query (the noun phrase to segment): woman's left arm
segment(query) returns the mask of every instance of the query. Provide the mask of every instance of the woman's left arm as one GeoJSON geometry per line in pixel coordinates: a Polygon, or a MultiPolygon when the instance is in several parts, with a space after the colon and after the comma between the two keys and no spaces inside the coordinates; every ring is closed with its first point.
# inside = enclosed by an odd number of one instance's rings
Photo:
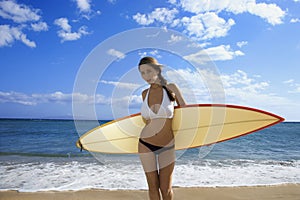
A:
{"type": "Polygon", "coordinates": [[[168,85],[168,87],[171,91],[175,93],[175,95],[176,103],[180,106],[185,106],[186,104],[186,103],[179,89],[176,84],[171,83],[171,84],[168,85]]]}

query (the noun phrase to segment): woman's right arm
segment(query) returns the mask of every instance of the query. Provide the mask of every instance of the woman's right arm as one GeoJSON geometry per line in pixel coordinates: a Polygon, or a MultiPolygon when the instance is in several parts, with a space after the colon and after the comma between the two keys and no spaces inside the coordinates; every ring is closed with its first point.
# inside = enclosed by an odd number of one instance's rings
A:
{"type": "Polygon", "coordinates": [[[186,104],[186,103],[179,89],[176,84],[171,83],[171,84],[168,85],[169,87],[175,94],[176,103],[180,106],[185,106],[186,104]]]}

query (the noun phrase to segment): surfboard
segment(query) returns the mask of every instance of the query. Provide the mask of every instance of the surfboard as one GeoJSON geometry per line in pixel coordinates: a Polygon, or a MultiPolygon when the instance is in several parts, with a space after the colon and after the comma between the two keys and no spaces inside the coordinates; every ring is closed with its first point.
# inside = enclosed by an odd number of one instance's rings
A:
{"type": "MultiPolygon", "coordinates": [[[[221,142],[249,134],[263,129],[284,121],[284,118],[262,110],[241,106],[234,105],[214,104],[194,104],[180,107],[175,107],[174,116],[172,124],[175,140],[175,149],[180,150],[199,147],[221,142]]],[[[138,144],[139,136],[145,124],[140,114],[138,113],[115,120],[99,126],[82,135],[76,143],[77,147],[87,151],[114,154],[133,154],[138,153],[138,144]]]]}

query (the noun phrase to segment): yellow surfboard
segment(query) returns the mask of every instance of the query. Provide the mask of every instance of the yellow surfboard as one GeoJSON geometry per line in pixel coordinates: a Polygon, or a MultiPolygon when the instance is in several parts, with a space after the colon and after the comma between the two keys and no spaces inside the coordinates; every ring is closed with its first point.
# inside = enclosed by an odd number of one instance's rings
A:
{"type": "MultiPolygon", "coordinates": [[[[269,127],[285,120],[281,117],[265,111],[241,106],[217,104],[193,104],[175,108],[172,128],[173,128],[175,139],[175,149],[179,150],[198,147],[212,144],[228,140],[248,134],[269,127]]],[[[123,118],[112,121],[97,127],[89,131],[80,137],[76,144],[78,148],[93,152],[97,152],[115,154],[131,154],[138,153],[138,144],[139,136],[145,124],[142,119],[140,112],[123,118]]]]}

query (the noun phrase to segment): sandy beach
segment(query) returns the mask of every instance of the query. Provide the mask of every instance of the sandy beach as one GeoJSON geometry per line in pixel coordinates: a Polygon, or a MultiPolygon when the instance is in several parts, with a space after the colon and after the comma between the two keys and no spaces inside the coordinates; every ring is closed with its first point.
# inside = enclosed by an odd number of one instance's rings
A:
{"type": "MultiPolygon", "coordinates": [[[[174,188],[175,200],[181,200],[185,199],[190,200],[253,200],[274,200],[278,199],[291,200],[300,200],[300,184],[283,184],[285,185],[267,186],[239,187],[207,187],[195,188],[174,188]]],[[[37,192],[31,193],[12,191],[8,191],[0,192],[0,200],[41,200],[39,199],[47,200],[83,200],[81,199],[90,200],[97,200],[101,199],[110,200],[116,200],[123,199],[121,200],[142,199],[148,199],[147,191],[143,190],[119,190],[115,191],[101,190],[82,190],[84,191],[52,192],[37,192]]]]}

